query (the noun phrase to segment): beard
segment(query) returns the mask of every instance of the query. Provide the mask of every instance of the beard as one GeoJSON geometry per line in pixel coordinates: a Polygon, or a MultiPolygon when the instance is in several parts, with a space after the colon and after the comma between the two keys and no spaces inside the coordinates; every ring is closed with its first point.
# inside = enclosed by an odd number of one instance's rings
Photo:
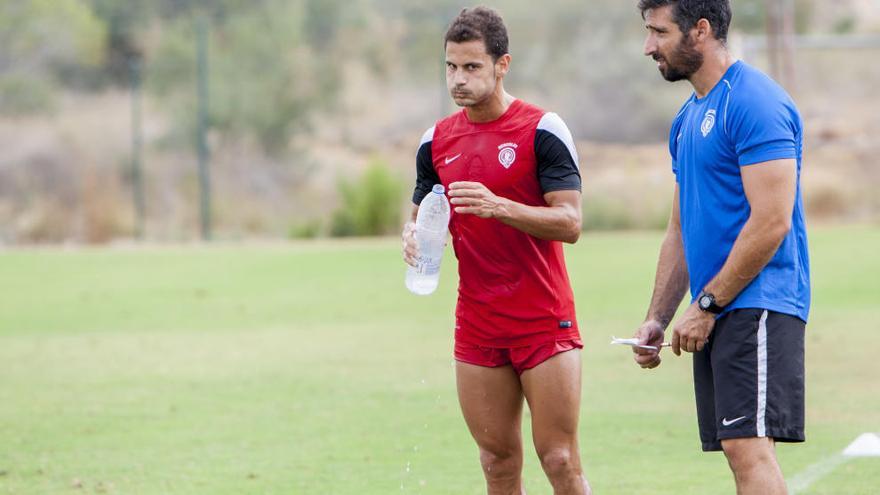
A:
{"type": "Polygon", "coordinates": [[[654,61],[665,60],[666,64],[666,69],[660,69],[661,74],[667,81],[672,82],[687,79],[702,66],[704,59],[704,55],[694,48],[689,36],[684,36],[669,58],[658,55],[653,56],[654,61]]]}

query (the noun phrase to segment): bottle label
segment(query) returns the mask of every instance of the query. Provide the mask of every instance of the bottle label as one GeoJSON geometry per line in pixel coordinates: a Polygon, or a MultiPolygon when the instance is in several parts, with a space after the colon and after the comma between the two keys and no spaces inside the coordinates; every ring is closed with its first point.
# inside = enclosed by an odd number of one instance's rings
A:
{"type": "Polygon", "coordinates": [[[421,256],[418,258],[417,271],[421,275],[434,275],[438,273],[440,268],[440,258],[436,258],[425,256],[421,256]]]}

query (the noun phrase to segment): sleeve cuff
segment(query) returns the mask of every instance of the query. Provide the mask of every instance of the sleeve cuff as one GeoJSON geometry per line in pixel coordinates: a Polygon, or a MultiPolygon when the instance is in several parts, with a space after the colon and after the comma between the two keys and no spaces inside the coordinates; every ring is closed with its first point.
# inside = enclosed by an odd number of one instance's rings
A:
{"type": "Polygon", "coordinates": [[[738,161],[740,166],[746,166],[774,160],[787,159],[797,159],[797,152],[794,146],[789,142],[785,143],[770,143],[766,145],[751,149],[739,155],[738,161]]]}

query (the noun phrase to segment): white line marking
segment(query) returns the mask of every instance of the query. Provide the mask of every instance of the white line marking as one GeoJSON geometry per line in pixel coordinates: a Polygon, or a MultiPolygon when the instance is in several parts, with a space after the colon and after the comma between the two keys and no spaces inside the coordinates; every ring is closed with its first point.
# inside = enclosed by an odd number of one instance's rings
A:
{"type": "Polygon", "coordinates": [[[841,465],[847,462],[850,458],[840,454],[836,454],[811,465],[790,479],[787,484],[791,495],[795,495],[807,489],[815,482],[829,474],[841,465]]]}
{"type": "Polygon", "coordinates": [[[814,483],[829,474],[841,465],[856,457],[880,457],[880,436],[874,433],[864,433],[857,438],[843,451],[811,465],[790,479],[787,483],[791,495],[795,495],[807,489],[814,483]]]}

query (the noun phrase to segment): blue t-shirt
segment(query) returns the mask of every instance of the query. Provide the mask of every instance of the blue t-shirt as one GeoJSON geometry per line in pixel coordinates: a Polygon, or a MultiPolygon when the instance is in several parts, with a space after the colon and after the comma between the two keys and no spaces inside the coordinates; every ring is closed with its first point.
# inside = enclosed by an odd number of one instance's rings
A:
{"type": "Polygon", "coordinates": [[[791,229],[772,259],[752,282],[727,306],[726,311],[739,308],[760,308],[792,315],[807,321],[810,303],[809,264],[806,233],[799,179],[802,155],[802,123],[798,111],[790,97],[778,84],[757,69],[739,61],[732,65],[714,88],[703,99],[692,95],[679,112],[672,124],[669,143],[673,169],[678,183],[683,242],[693,299],[712,280],[725,262],[737,237],[750,215],[750,206],[744,192],[740,168],[773,160],[796,159],[798,179],[791,229]]]}

